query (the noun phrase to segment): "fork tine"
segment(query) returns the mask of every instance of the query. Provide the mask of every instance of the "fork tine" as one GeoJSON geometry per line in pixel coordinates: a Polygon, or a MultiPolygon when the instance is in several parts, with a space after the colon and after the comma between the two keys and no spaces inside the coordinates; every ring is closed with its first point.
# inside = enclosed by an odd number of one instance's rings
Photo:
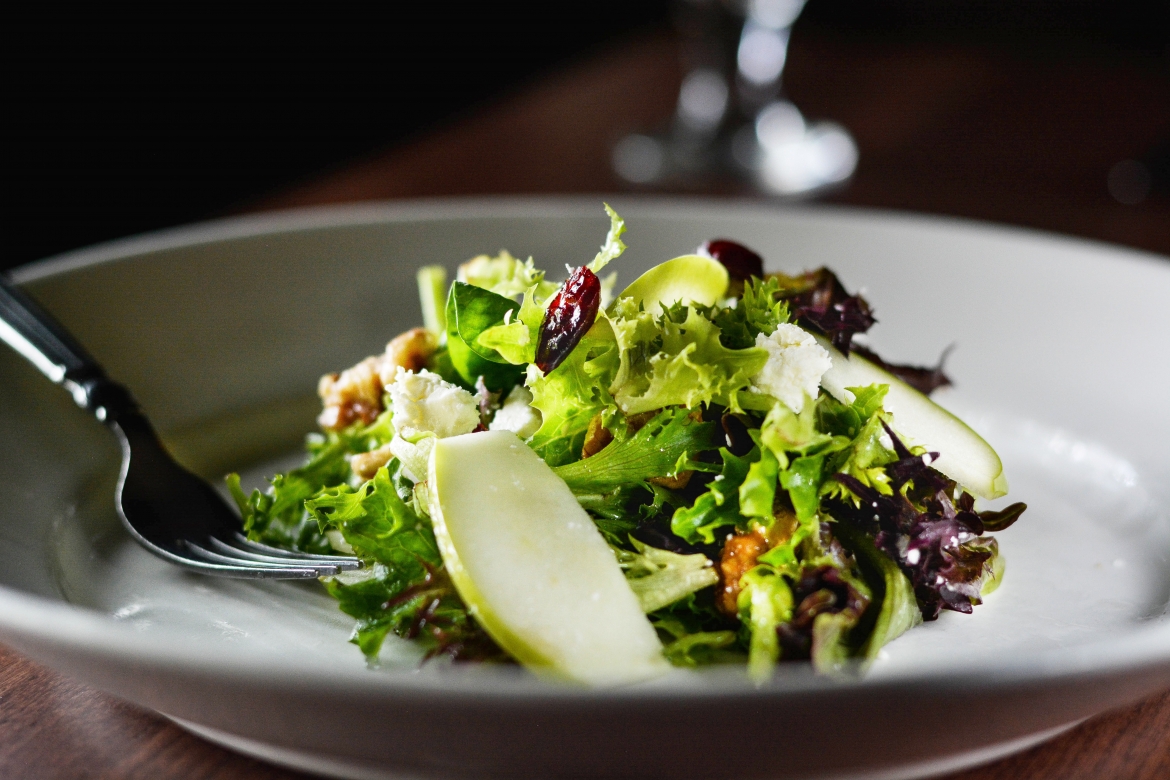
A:
{"type": "Polygon", "coordinates": [[[267,568],[245,565],[218,563],[178,554],[171,550],[153,546],[150,550],[163,559],[193,572],[237,579],[317,579],[320,575],[316,569],[301,567],[267,568]]]}
{"type": "Polygon", "coordinates": [[[273,565],[286,566],[303,566],[312,568],[333,567],[340,571],[357,569],[361,567],[361,562],[355,558],[345,558],[337,557],[324,560],[315,556],[288,554],[280,556],[263,554],[232,545],[219,538],[213,536],[209,538],[209,545],[214,551],[226,556],[273,565]]]}
{"type": "Polygon", "coordinates": [[[185,547],[197,557],[210,562],[267,570],[271,570],[295,568],[315,571],[320,576],[328,576],[336,574],[340,571],[336,564],[324,563],[297,565],[289,566],[293,561],[283,562],[276,562],[248,560],[211,551],[189,540],[184,540],[185,547]]]}
{"type": "Polygon", "coordinates": [[[360,567],[360,562],[355,556],[302,553],[295,553],[251,540],[238,531],[232,540],[233,546],[240,548],[245,548],[265,555],[287,559],[307,560],[320,561],[330,563],[344,563],[357,562],[360,567]]]}

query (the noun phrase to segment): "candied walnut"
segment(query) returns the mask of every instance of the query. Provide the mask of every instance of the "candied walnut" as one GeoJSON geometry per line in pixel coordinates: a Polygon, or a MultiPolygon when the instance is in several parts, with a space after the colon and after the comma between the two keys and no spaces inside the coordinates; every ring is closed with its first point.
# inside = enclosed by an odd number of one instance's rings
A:
{"type": "Polygon", "coordinates": [[[612,433],[602,425],[602,414],[597,412],[591,420],[586,435],[581,455],[582,459],[590,457],[598,453],[613,440],[612,433]]]}
{"type": "Polygon", "coordinates": [[[649,482],[671,490],[681,490],[687,486],[693,474],[693,470],[683,470],[672,476],[654,477],[647,480],[649,482]]]}
{"type": "Polygon", "coordinates": [[[425,367],[437,348],[437,340],[431,332],[423,328],[413,328],[399,335],[389,342],[384,353],[379,359],[379,371],[383,384],[388,386],[394,381],[399,367],[408,371],[417,372],[425,367]]]}
{"type": "Polygon", "coordinates": [[[422,328],[414,328],[401,334],[391,341],[382,355],[373,356],[340,373],[327,374],[320,379],[318,390],[324,408],[318,419],[319,426],[327,430],[341,430],[358,421],[369,424],[384,410],[383,397],[386,387],[394,381],[399,368],[414,372],[423,369],[437,348],[437,342],[433,334],[422,328]]]}
{"type": "Polygon", "coordinates": [[[383,383],[378,370],[378,358],[371,357],[338,374],[326,374],[319,382],[318,393],[322,400],[324,409],[318,418],[319,425],[326,430],[341,430],[359,420],[367,424],[373,421],[382,411],[383,383]]]}
{"type": "Polygon", "coordinates": [[[350,460],[351,471],[362,480],[369,480],[384,466],[389,462],[393,455],[389,444],[371,451],[353,455],[350,460]]]}
{"type": "Polygon", "coordinates": [[[767,533],[769,547],[774,547],[787,542],[791,539],[799,524],[795,513],[790,509],[781,505],[773,505],[774,523],[767,533]]]}
{"type": "Polygon", "coordinates": [[[717,592],[716,604],[722,613],[735,617],[738,611],[737,601],[741,588],[739,583],[742,576],[755,565],[758,558],[770,548],[763,528],[758,528],[748,533],[729,535],[726,541],[720,558],[719,569],[721,586],[717,592]]]}

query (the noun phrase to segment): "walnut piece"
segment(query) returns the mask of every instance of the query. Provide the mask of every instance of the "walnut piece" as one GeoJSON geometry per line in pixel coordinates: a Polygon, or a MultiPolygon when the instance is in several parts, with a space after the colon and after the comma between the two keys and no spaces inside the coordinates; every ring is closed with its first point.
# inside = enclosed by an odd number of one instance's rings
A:
{"type": "Polygon", "coordinates": [[[378,370],[379,358],[371,357],[338,374],[329,374],[322,377],[318,386],[318,393],[322,400],[324,408],[318,419],[319,426],[328,430],[341,430],[359,420],[367,424],[373,421],[382,411],[383,383],[378,370]]]}
{"type": "Polygon", "coordinates": [[[393,382],[399,367],[414,373],[425,367],[437,347],[437,340],[430,332],[422,328],[414,328],[401,334],[389,342],[383,354],[367,358],[356,365],[340,373],[327,374],[321,378],[317,389],[324,407],[317,422],[325,430],[341,430],[359,421],[369,425],[384,411],[383,398],[386,386],[393,382]]]}
{"type": "Polygon", "coordinates": [[[590,421],[583,446],[581,455],[582,459],[588,458],[596,454],[613,441],[613,437],[609,430],[602,425],[602,413],[597,413],[590,421]]]}
{"type": "Polygon", "coordinates": [[[384,353],[380,358],[379,370],[384,386],[393,383],[399,367],[412,372],[416,372],[426,367],[437,348],[437,340],[431,332],[423,328],[413,328],[399,335],[389,342],[384,353]]]}
{"type": "Polygon", "coordinates": [[[757,559],[770,548],[764,529],[758,527],[749,533],[729,535],[724,545],[719,564],[720,586],[717,591],[716,604],[720,611],[729,616],[735,617],[738,612],[737,600],[741,590],[740,579],[749,570],[756,565],[757,559]]]}
{"type": "Polygon", "coordinates": [[[378,471],[389,462],[393,455],[389,444],[371,451],[353,455],[350,459],[351,471],[362,480],[372,479],[378,471]]]}

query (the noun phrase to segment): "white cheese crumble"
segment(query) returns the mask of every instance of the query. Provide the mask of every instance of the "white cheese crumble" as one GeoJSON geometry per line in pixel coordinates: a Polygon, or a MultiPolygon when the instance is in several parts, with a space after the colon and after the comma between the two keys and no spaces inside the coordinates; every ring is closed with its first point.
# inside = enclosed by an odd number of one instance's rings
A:
{"type": "Polygon", "coordinates": [[[533,395],[527,388],[518,385],[512,389],[488,426],[490,430],[507,430],[516,433],[519,438],[526,439],[532,436],[538,430],[542,423],[542,416],[539,410],[531,406],[533,395]]]}
{"type": "Polygon", "coordinates": [[[399,368],[394,381],[387,389],[390,399],[395,431],[404,438],[414,438],[423,433],[434,433],[439,439],[471,432],[480,422],[478,406],[474,397],[467,391],[444,380],[439,376],[425,369],[415,373],[399,368]]]}
{"type": "Polygon", "coordinates": [[[426,479],[429,456],[435,439],[470,433],[480,424],[478,405],[471,394],[424,369],[416,373],[399,368],[394,382],[387,387],[393,416],[392,421],[396,433],[389,445],[391,451],[402,463],[407,477],[416,482],[426,479]]]}
{"type": "Polygon", "coordinates": [[[821,377],[833,364],[827,351],[819,345],[813,336],[796,325],[781,323],[770,336],[760,333],[756,339],[756,346],[768,351],[767,363],[752,379],[752,391],[775,397],[796,413],[802,412],[806,397],[816,398],[819,392],[821,377]]]}

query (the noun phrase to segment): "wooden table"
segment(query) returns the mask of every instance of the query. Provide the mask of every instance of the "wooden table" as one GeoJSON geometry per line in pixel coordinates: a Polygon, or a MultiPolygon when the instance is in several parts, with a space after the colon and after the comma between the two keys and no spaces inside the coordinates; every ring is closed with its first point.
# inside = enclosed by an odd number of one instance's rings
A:
{"type": "MultiPolygon", "coordinates": [[[[830,201],[956,215],[1059,231],[1170,254],[1170,192],[1154,190],[1141,204],[1126,206],[1112,200],[1105,186],[1109,169],[1120,160],[1139,157],[1170,137],[1170,70],[1165,63],[1137,63],[1088,57],[1071,61],[956,45],[888,43],[797,30],[786,78],[791,96],[812,118],[829,117],[849,127],[858,141],[862,158],[854,182],[830,201]]],[[[667,34],[635,38],[412,141],[256,202],[250,211],[384,198],[497,193],[602,193],[623,189],[609,169],[609,149],[625,132],[657,128],[670,116],[679,79],[675,40],[667,34]]],[[[238,756],[187,734],[161,718],[72,681],[0,648],[0,778],[149,778],[153,780],[221,780],[305,777],[238,756]]],[[[1170,777],[1170,693],[1095,718],[1053,741],[1013,757],[952,777],[974,780],[1170,777]]],[[[735,185],[723,183],[719,191],[745,193],[735,185]]]]}

